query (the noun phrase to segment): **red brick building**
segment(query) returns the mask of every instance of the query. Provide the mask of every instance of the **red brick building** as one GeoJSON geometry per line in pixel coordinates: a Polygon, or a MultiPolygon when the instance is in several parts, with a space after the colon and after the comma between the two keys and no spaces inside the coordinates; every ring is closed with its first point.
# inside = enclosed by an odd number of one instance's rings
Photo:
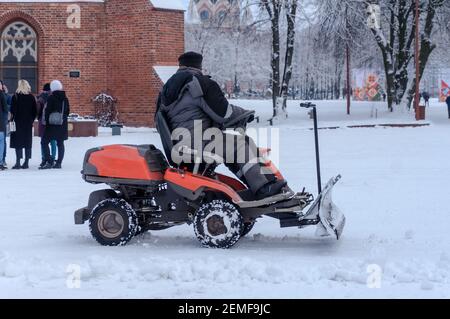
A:
{"type": "Polygon", "coordinates": [[[94,109],[93,98],[101,92],[106,92],[116,98],[121,120],[128,125],[139,126],[152,126],[156,98],[163,82],[156,71],[164,69],[167,77],[167,69],[159,66],[176,66],[178,56],[184,51],[184,14],[181,7],[172,4],[170,0],[86,0],[82,1],[56,0],[38,0],[16,1],[0,0],[0,33],[1,37],[0,66],[0,77],[13,92],[19,79],[27,79],[33,87],[33,92],[37,93],[45,83],[57,78],[63,82],[71,103],[73,112],[83,115],[93,115],[94,109]]]}

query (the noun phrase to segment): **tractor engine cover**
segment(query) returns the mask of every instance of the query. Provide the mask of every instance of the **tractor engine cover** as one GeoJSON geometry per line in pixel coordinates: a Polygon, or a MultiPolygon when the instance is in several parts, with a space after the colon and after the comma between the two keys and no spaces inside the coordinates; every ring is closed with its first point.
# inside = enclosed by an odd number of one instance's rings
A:
{"type": "Polygon", "coordinates": [[[169,166],[167,160],[161,151],[153,145],[112,145],[88,150],[85,156],[82,173],[84,177],[91,176],[118,179],[149,181],[159,181],[163,180],[165,171],[169,166]]]}

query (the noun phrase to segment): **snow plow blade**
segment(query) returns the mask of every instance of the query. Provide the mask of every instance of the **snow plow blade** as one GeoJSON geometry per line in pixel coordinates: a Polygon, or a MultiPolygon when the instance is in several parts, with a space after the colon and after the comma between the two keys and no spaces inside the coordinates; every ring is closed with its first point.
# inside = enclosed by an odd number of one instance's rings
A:
{"type": "Polygon", "coordinates": [[[317,198],[305,216],[308,218],[314,216],[320,220],[316,233],[317,236],[325,237],[326,236],[335,236],[338,241],[341,237],[345,226],[346,221],[345,217],[334,203],[332,199],[332,191],[334,187],[339,181],[341,178],[341,174],[336,177],[331,179],[327,184],[320,195],[317,198]]]}

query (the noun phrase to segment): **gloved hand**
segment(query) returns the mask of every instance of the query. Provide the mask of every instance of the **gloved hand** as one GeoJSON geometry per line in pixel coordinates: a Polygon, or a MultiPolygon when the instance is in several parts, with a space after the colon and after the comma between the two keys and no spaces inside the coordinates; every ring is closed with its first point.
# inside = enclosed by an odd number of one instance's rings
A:
{"type": "Polygon", "coordinates": [[[246,128],[247,124],[255,120],[255,112],[253,111],[249,111],[237,106],[233,105],[231,105],[233,112],[231,116],[225,124],[223,125],[227,128],[246,128]]]}

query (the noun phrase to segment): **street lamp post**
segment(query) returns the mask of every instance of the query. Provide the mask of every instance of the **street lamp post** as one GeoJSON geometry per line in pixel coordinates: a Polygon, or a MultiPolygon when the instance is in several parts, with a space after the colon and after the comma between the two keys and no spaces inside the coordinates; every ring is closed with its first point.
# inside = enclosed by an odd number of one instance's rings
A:
{"type": "MultiPolygon", "coordinates": [[[[351,89],[350,68],[350,52],[349,39],[346,39],[346,76],[347,88],[346,92],[347,98],[347,115],[350,115],[351,111],[351,89]]],[[[347,37],[349,37],[348,32],[349,28],[348,19],[348,4],[346,7],[345,13],[346,17],[346,21],[347,37]]]]}
{"type": "Polygon", "coordinates": [[[419,32],[419,24],[420,20],[419,7],[419,0],[416,0],[415,5],[415,62],[416,72],[415,77],[416,75],[415,82],[415,97],[414,104],[415,112],[419,112],[420,92],[420,61],[419,57],[420,53],[419,32]]]}

